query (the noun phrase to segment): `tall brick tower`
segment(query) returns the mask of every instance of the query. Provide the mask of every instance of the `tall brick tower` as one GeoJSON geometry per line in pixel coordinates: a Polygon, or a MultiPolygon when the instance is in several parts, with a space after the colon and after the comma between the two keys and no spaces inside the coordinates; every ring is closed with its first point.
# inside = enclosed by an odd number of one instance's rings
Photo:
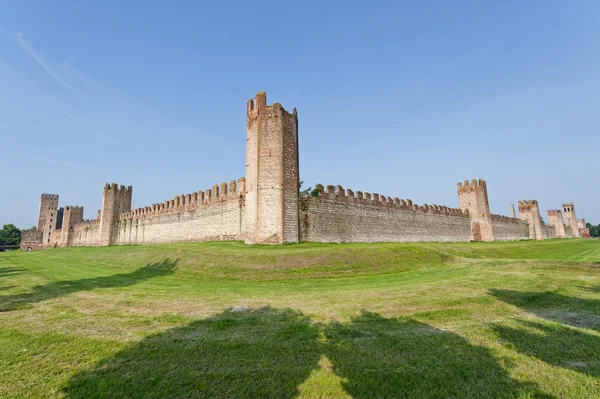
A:
{"type": "Polygon", "coordinates": [[[464,184],[458,182],[458,189],[459,207],[463,210],[468,211],[471,221],[472,237],[473,241],[494,241],[486,182],[482,179],[478,180],[474,179],[470,182],[465,180],[464,184]]]}
{"type": "Polygon", "coordinates": [[[562,213],[560,209],[554,210],[547,210],[548,224],[555,228],[556,238],[566,238],[565,227],[563,221],[562,213]]]}
{"type": "Polygon", "coordinates": [[[278,102],[268,107],[265,93],[261,92],[247,103],[246,181],[245,214],[246,222],[245,241],[249,244],[280,244],[288,242],[299,242],[299,194],[298,121],[296,109],[290,114],[278,102]]]}
{"type": "Polygon", "coordinates": [[[41,194],[41,198],[38,219],[38,223],[37,230],[42,231],[46,226],[49,214],[52,211],[56,211],[58,208],[59,196],[55,194],[41,194]]]}
{"type": "Polygon", "coordinates": [[[62,235],[60,241],[60,246],[64,247],[68,246],[70,236],[72,232],[75,225],[79,223],[83,222],[83,217],[84,207],[80,206],[66,206],[63,211],[62,226],[62,235]]]}
{"type": "Polygon", "coordinates": [[[582,238],[578,228],[577,223],[576,213],[574,203],[563,203],[564,220],[566,225],[571,227],[572,233],[573,238],[582,238]]]}
{"type": "Polygon", "coordinates": [[[539,206],[537,200],[527,200],[523,201],[519,201],[518,205],[520,217],[523,220],[528,222],[529,226],[530,235],[530,239],[534,240],[543,240],[543,236],[541,218],[539,211],[539,206]]]}
{"type": "Polygon", "coordinates": [[[107,246],[113,243],[117,236],[118,229],[116,225],[122,212],[131,212],[132,186],[126,187],[121,184],[120,189],[115,182],[110,185],[106,183],[103,193],[103,199],[100,219],[99,234],[99,246],[107,246]]]}
{"type": "Polygon", "coordinates": [[[50,240],[56,228],[58,219],[58,206],[59,196],[55,194],[41,194],[40,208],[38,218],[38,231],[42,232],[42,246],[46,247],[50,245],[50,240]]]}

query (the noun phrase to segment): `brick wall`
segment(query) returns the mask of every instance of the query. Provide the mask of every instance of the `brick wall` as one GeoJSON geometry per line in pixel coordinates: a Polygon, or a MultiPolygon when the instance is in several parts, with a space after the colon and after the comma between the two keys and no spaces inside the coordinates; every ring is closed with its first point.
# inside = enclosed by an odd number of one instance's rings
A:
{"type": "Polygon", "coordinates": [[[529,239],[529,225],[525,222],[519,219],[493,214],[491,214],[491,222],[494,239],[496,241],[507,241],[529,239]]]}
{"type": "Polygon", "coordinates": [[[410,200],[405,201],[368,193],[357,192],[356,196],[350,189],[346,193],[340,186],[336,189],[329,185],[327,192],[322,192],[318,199],[312,196],[301,198],[301,239],[306,241],[325,242],[371,242],[466,241],[471,241],[471,219],[460,210],[442,206],[414,205],[410,200]]]}
{"type": "Polygon", "coordinates": [[[212,189],[197,192],[192,194],[180,195],[171,200],[145,207],[121,214],[119,222],[115,244],[133,244],[189,242],[225,240],[243,240],[245,230],[245,181],[242,177],[238,182],[232,180],[229,184],[214,185],[212,189]]]}

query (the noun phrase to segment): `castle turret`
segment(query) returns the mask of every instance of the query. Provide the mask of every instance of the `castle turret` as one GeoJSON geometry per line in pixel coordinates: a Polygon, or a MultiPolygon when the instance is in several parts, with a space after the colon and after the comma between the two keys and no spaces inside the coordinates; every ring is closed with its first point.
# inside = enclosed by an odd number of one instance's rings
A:
{"type": "Polygon", "coordinates": [[[277,103],[267,107],[266,93],[262,92],[247,102],[246,180],[245,214],[246,222],[245,243],[281,244],[287,242],[297,242],[299,238],[299,203],[298,126],[297,110],[290,113],[277,103]]]}
{"type": "Polygon", "coordinates": [[[572,233],[573,238],[582,238],[578,228],[577,223],[576,211],[575,210],[574,203],[563,203],[564,221],[566,225],[571,227],[572,233]]]}
{"type": "Polygon", "coordinates": [[[515,208],[514,204],[510,204],[510,217],[512,218],[516,218],[516,215],[515,208]]]}
{"type": "Polygon", "coordinates": [[[530,239],[535,240],[543,240],[543,233],[542,228],[541,217],[539,211],[539,206],[537,200],[527,200],[518,202],[519,213],[521,219],[528,222],[529,226],[530,235],[530,239]]]}
{"type": "Polygon", "coordinates": [[[494,241],[486,182],[482,179],[478,180],[474,179],[470,182],[465,180],[464,184],[458,182],[458,190],[459,206],[463,211],[467,211],[471,219],[472,241],[494,241]]]}
{"type": "Polygon", "coordinates": [[[131,211],[132,186],[125,188],[125,186],[118,187],[116,183],[110,185],[106,183],[103,193],[103,199],[100,217],[99,236],[99,246],[107,246],[111,244],[116,240],[118,229],[117,224],[121,213],[131,211]]]}

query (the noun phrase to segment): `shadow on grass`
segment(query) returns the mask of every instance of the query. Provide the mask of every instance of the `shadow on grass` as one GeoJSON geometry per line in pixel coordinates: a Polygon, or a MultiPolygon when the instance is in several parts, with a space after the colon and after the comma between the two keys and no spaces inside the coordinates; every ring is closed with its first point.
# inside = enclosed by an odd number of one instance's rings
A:
{"type": "Polygon", "coordinates": [[[4,268],[0,268],[0,277],[10,276],[20,274],[22,273],[24,269],[15,267],[2,267],[4,268]]]}
{"type": "Polygon", "coordinates": [[[334,372],[345,380],[342,387],[355,398],[391,397],[406,398],[510,398],[520,396],[551,397],[538,390],[536,384],[524,384],[513,379],[487,348],[472,345],[464,338],[457,334],[441,330],[409,318],[387,319],[373,313],[366,312],[347,323],[335,323],[326,328],[325,333],[329,344],[325,350],[333,365],[334,372]]]}
{"type": "MultiPolygon", "coordinates": [[[[334,373],[343,378],[342,387],[355,398],[391,397],[415,398],[444,397],[465,398],[469,397],[490,398],[525,396],[550,397],[538,391],[536,386],[514,381],[486,348],[474,346],[457,334],[439,330],[411,319],[386,319],[374,313],[365,313],[347,323],[336,323],[318,326],[301,313],[288,309],[265,308],[245,313],[227,312],[149,337],[96,365],[93,369],[76,375],[63,390],[67,398],[109,397],[114,398],[293,398],[300,393],[298,388],[318,367],[321,356],[329,358],[334,373]]],[[[307,388],[316,396],[321,396],[318,385],[307,388]]],[[[309,384],[319,384],[319,380],[310,380],[309,384]]]]}
{"type": "Polygon", "coordinates": [[[146,338],[136,345],[97,365],[95,369],[75,376],[64,390],[67,398],[194,398],[198,397],[221,398],[227,397],[234,398],[248,397],[255,398],[291,398],[296,396],[298,385],[307,378],[312,370],[317,367],[320,356],[317,327],[311,324],[308,318],[295,311],[265,308],[246,313],[233,313],[228,311],[213,317],[194,322],[189,325],[146,338]]]}
{"type": "Polygon", "coordinates": [[[149,279],[160,276],[168,275],[173,273],[179,259],[172,261],[168,258],[163,261],[149,264],[130,273],[124,273],[108,276],[76,280],[60,281],[34,287],[31,292],[20,294],[0,296],[0,312],[9,311],[19,309],[31,304],[36,303],[50,299],[68,295],[72,293],[102,288],[128,287],[149,279]]]}
{"type": "Polygon", "coordinates": [[[505,290],[493,289],[489,291],[491,295],[505,302],[519,307],[524,310],[542,318],[576,327],[591,328],[596,330],[600,329],[600,299],[581,298],[566,296],[550,292],[522,292],[510,290],[505,290]]]}
{"type": "Polygon", "coordinates": [[[573,370],[596,377],[600,377],[600,338],[596,336],[574,328],[557,324],[549,325],[534,321],[518,320],[518,327],[499,326],[493,327],[501,339],[510,347],[526,355],[535,357],[549,364],[573,370]]]}

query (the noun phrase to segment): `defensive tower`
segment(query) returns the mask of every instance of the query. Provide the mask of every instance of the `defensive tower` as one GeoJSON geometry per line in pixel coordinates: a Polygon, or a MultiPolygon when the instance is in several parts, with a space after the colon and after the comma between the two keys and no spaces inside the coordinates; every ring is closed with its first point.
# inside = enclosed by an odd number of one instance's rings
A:
{"type": "Polygon", "coordinates": [[[543,236],[541,218],[539,211],[539,206],[537,200],[525,200],[518,202],[519,213],[521,219],[529,223],[530,237],[532,239],[539,240],[543,240],[543,236]]]}
{"type": "Polygon", "coordinates": [[[61,242],[60,245],[65,247],[68,246],[70,236],[73,230],[75,225],[83,222],[83,214],[84,210],[83,206],[65,206],[63,213],[62,223],[61,238],[60,237],[61,242]]]}
{"type": "Polygon", "coordinates": [[[40,209],[38,219],[38,231],[42,231],[42,246],[46,247],[50,245],[52,235],[56,229],[58,216],[58,206],[59,196],[55,194],[41,194],[40,209]]]}
{"type": "Polygon", "coordinates": [[[48,215],[51,211],[55,211],[58,209],[59,195],[53,194],[47,194],[41,194],[40,208],[38,218],[38,223],[37,230],[42,231],[46,226],[46,221],[49,220],[48,215]]]}
{"type": "Polygon", "coordinates": [[[573,238],[582,238],[578,228],[577,223],[576,213],[574,203],[563,203],[564,220],[565,224],[571,227],[573,238]]]}
{"type": "Polygon", "coordinates": [[[245,216],[246,220],[245,242],[251,244],[279,244],[287,242],[299,242],[299,205],[298,122],[297,112],[295,108],[292,113],[287,112],[279,103],[267,106],[266,93],[261,92],[247,102],[246,179],[245,216]]]}
{"type": "Polygon", "coordinates": [[[459,206],[463,211],[467,211],[471,219],[471,225],[473,241],[494,241],[486,182],[482,179],[479,180],[473,179],[470,183],[467,179],[463,184],[458,182],[458,190],[459,206]]]}
{"type": "Polygon", "coordinates": [[[556,238],[566,238],[566,233],[561,210],[557,209],[555,210],[551,210],[547,211],[548,224],[555,228],[556,234],[556,238]]]}
{"type": "Polygon", "coordinates": [[[100,217],[99,235],[99,246],[105,246],[109,245],[115,241],[118,229],[117,223],[122,212],[131,212],[132,186],[126,187],[122,184],[119,188],[115,182],[110,185],[106,183],[104,188],[102,206],[100,217]]]}
{"type": "Polygon", "coordinates": [[[515,208],[514,204],[510,204],[510,217],[512,218],[516,218],[516,215],[515,208]]]}

